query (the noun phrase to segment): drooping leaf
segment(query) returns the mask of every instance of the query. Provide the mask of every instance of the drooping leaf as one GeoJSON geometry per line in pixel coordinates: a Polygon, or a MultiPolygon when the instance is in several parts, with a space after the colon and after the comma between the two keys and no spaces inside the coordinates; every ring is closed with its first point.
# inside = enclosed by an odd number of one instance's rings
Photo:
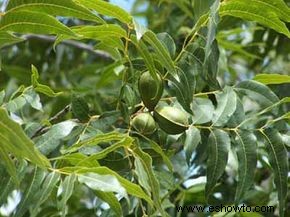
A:
{"type": "Polygon", "coordinates": [[[90,189],[106,192],[113,192],[118,193],[123,196],[126,196],[126,192],[125,188],[121,185],[116,177],[112,175],[102,175],[94,173],[90,172],[92,173],[78,174],[78,181],[87,185],[90,189]]]}
{"type": "Polygon", "coordinates": [[[290,77],[289,75],[275,74],[257,74],[253,79],[259,82],[267,85],[272,84],[281,84],[290,83],[290,77]]]}
{"type": "Polygon", "coordinates": [[[214,126],[222,126],[226,124],[231,117],[234,112],[235,112],[237,104],[237,98],[236,94],[233,89],[234,88],[228,87],[227,87],[222,91],[224,92],[216,94],[217,103],[217,107],[215,111],[214,112],[212,122],[214,126]]]}
{"type": "Polygon", "coordinates": [[[155,65],[153,58],[147,47],[143,41],[144,40],[139,40],[138,42],[137,38],[133,35],[131,37],[132,42],[136,47],[138,51],[142,57],[145,64],[149,71],[151,76],[156,80],[158,79],[156,74],[155,65]]]}
{"type": "Polygon", "coordinates": [[[45,133],[36,139],[36,146],[39,151],[44,154],[47,155],[51,153],[54,150],[60,145],[61,139],[69,135],[74,127],[77,126],[77,123],[69,120],[62,122],[54,125],[45,133]]]}
{"type": "Polygon", "coordinates": [[[60,16],[73,17],[77,18],[96,22],[100,23],[104,23],[104,22],[100,17],[93,13],[89,10],[77,4],[73,1],[69,0],[61,0],[63,1],[55,0],[12,0],[14,1],[9,1],[9,2],[6,9],[6,13],[13,10],[14,11],[36,11],[46,13],[55,16],[60,16]]]}
{"type": "Polygon", "coordinates": [[[17,171],[15,165],[15,164],[9,155],[9,152],[2,146],[0,146],[0,164],[3,164],[5,167],[7,171],[12,178],[14,182],[18,185],[19,185],[19,181],[17,177],[17,171]]]}
{"type": "Polygon", "coordinates": [[[239,164],[238,173],[238,181],[235,199],[237,205],[243,197],[246,192],[247,192],[252,185],[254,180],[254,174],[257,162],[257,150],[256,139],[254,135],[250,132],[246,131],[236,131],[236,137],[237,146],[238,166],[239,164]]]}
{"type": "Polygon", "coordinates": [[[266,107],[276,103],[280,100],[279,99],[271,90],[271,89],[264,85],[258,82],[249,80],[247,81],[245,81],[241,82],[235,86],[235,91],[236,89],[239,93],[246,94],[251,98],[252,98],[260,103],[261,106],[266,107]]]}
{"type": "MultiPolygon", "coordinates": [[[[0,204],[2,204],[6,203],[9,195],[14,189],[19,187],[19,185],[17,185],[17,181],[15,184],[14,178],[10,176],[6,176],[5,170],[7,170],[6,168],[0,167],[0,171],[2,176],[2,178],[0,181],[0,204]]],[[[27,170],[26,171],[27,166],[27,162],[25,160],[21,160],[20,162],[19,160],[19,164],[16,169],[17,179],[18,182],[20,183],[23,179],[27,170]]]]}
{"type": "Polygon", "coordinates": [[[244,109],[244,107],[242,103],[240,98],[238,96],[237,99],[237,104],[235,112],[233,113],[227,124],[228,127],[235,127],[237,126],[246,119],[246,115],[244,109]]]}
{"type": "Polygon", "coordinates": [[[260,23],[260,24],[273,29],[278,32],[290,37],[290,33],[284,22],[282,20],[290,21],[289,12],[290,11],[286,4],[281,0],[272,0],[274,1],[269,0],[265,1],[257,0],[229,0],[225,1],[221,4],[220,11],[220,15],[223,16],[227,15],[242,18],[242,19],[254,21],[260,23]]]}
{"type": "Polygon", "coordinates": [[[62,24],[52,16],[43,13],[32,11],[11,11],[2,16],[0,23],[0,31],[10,31],[20,33],[25,33],[48,34],[62,34],[66,35],[75,36],[75,35],[69,28],[62,24]]]}
{"type": "Polygon", "coordinates": [[[148,174],[146,173],[142,163],[140,159],[141,158],[135,157],[134,165],[135,167],[135,172],[138,178],[138,183],[146,190],[149,195],[151,191],[152,191],[150,186],[148,174]]]}
{"type": "Polygon", "coordinates": [[[23,39],[15,36],[10,33],[6,32],[0,32],[0,48],[13,44],[23,41],[23,39]]]}
{"type": "Polygon", "coordinates": [[[194,151],[197,146],[201,141],[201,137],[200,132],[196,127],[190,127],[186,132],[186,137],[184,143],[184,148],[186,156],[187,163],[190,164],[191,159],[193,151],[194,151]]]}
{"type": "Polygon", "coordinates": [[[157,34],[157,37],[161,42],[164,46],[165,47],[166,47],[171,57],[174,58],[176,51],[176,47],[175,43],[173,39],[168,33],[164,32],[165,33],[161,33],[157,34]]]}
{"type": "Polygon", "coordinates": [[[289,170],[288,166],[288,162],[287,151],[284,145],[281,137],[276,129],[272,129],[270,128],[263,131],[263,130],[260,131],[264,137],[265,139],[265,144],[269,157],[269,161],[274,173],[274,182],[278,193],[279,207],[279,216],[283,217],[284,215],[285,204],[287,196],[287,188],[288,190],[287,184],[288,170],[289,170]]]}
{"type": "Polygon", "coordinates": [[[154,141],[146,137],[141,134],[138,133],[138,135],[142,137],[149,143],[151,148],[157,153],[161,156],[164,162],[170,171],[173,171],[173,166],[169,158],[159,145],[154,141]]]}
{"type": "Polygon", "coordinates": [[[20,126],[9,118],[9,117],[6,110],[2,108],[0,108],[0,145],[4,147],[8,151],[15,156],[21,159],[25,158],[26,159],[27,159],[38,166],[43,167],[49,167],[50,165],[49,161],[36,149],[33,143],[26,135],[20,126]]]}
{"type": "Polygon", "coordinates": [[[45,172],[39,168],[36,167],[34,171],[32,176],[31,176],[25,191],[24,190],[23,195],[20,202],[17,206],[17,208],[15,214],[12,216],[16,217],[20,217],[24,215],[27,212],[31,205],[35,203],[38,199],[36,196],[35,192],[38,192],[43,181],[45,177],[45,172]]]}
{"type": "Polygon", "coordinates": [[[127,193],[137,197],[141,198],[145,200],[150,204],[152,205],[153,203],[150,197],[144,192],[140,186],[131,182],[119,175],[115,172],[106,167],[66,167],[59,170],[69,173],[75,173],[79,174],[90,173],[94,173],[102,175],[112,175],[116,177],[120,183],[126,190],[127,193]]]}
{"type": "Polygon", "coordinates": [[[58,206],[61,211],[61,215],[62,217],[66,216],[67,212],[67,202],[72,195],[74,190],[74,186],[77,179],[77,178],[76,174],[73,173],[65,177],[64,181],[62,183],[62,198],[58,205],[58,206]]]}
{"type": "Polygon", "coordinates": [[[97,197],[109,204],[110,208],[113,209],[116,215],[122,217],[123,215],[122,208],[118,200],[114,194],[115,193],[110,192],[106,192],[97,190],[95,191],[94,191],[97,197]]]}
{"type": "Polygon", "coordinates": [[[74,0],[74,1],[79,3],[84,6],[90,9],[94,10],[99,13],[103,15],[109,16],[117,19],[124,23],[129,24],[133,23],[132,22],[132,18],[131,15],[121,8],[116,5],[106,2],[102,0],[74,0]]]}
{"type": "Polygon", "coordinates": [[[176,96],[176,97],[178,101],[187,112],[192,114],[193,112],[190,106],[192,102],[193,96],[193,92],[195,85],[195,80],[192,74],[188,74],[181,69],[179,68],[175,70],[178,73],[173,76],[174,75],[170,75],[168,79],[169,79],[170,83],[169,82],[170,87],[168,91],[170,92],[172,96],[176,96]]]}
{"type": "Polygon", "coordinates": [[[168,51],[164,45],[153,32],[148,30],[148,31],[145,32],[142,38],[153,47],[155,52],[156,52],[156,56],[162,65],[167,69],[169,73],[176,74],[175,69],[174,63],[172,60],[168,51]]]}
{"type": "Polygon", "coordinates": [[[140,162],[142,165],[148,177],[148,182],[150,186],[154,204],[156,207],[161,213],[161,214],[166,215],[164,210],[162,208],[160,199],[159,195],[160,189],[159,184],[154,173],[152,166],[152,159],[148,154],[144,152],[136,145],[135,146],[132,154],[136,157],[134,158],[139,158],[140,162]]]}
{"type": "Polygon", "coordinates": [[[55,186],[59,180],[60,178],[60,174],[55,172],[51,172],[53,173],[48,174],[45,179],[40,190],[36,193],[37,202],[35,203],[30,211],[30,216],[33,217],[37,216],[40,207],[48,198],[53,190],[56,186],[55,186]]]}
{"type": "Polygon", "coordinates": [[[210,133],[208,141],[208,150],[207,171],[207,181],[205,191],[205,195],[207,199],[208,200],[211,194],[212,194],[216,184],[223,173],[227,164],[228,157],[228,153],[230,148],[230,139],[228,133],[218,129],[215,129],[210,133]]]}

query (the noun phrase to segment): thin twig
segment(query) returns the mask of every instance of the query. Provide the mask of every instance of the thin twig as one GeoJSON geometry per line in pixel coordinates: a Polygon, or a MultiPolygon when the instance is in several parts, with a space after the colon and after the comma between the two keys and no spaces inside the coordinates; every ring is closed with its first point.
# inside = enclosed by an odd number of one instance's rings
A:
{"type": "MultiPolygon", "coordinates": [[[[70,105],[68,105],[65,107],[60,111],[48,120],[50,123],[54,122],[58,120],[62,117],[67,113],[68,113],[70,109],[70,105]]],[[[41,135],[46,132],[49,127],[45,126],[43,126],[39,128],[31,137],[32,140],[34,138],[41,135]]]]}
{"type": "MultiPolygon", "coordinates": [[[[81,42],[70,40],[65,40],[60,43],[77,48],[88,52],[104,59],[112,59],[111,55],[109,53],[99,50],[95,50],[93,47],[81,42]]],[[[55,36],[41,35],[32,34],[28,34],[21,37],[25,40],[37,39],[49,42],[55,42],[55,36]]]]}

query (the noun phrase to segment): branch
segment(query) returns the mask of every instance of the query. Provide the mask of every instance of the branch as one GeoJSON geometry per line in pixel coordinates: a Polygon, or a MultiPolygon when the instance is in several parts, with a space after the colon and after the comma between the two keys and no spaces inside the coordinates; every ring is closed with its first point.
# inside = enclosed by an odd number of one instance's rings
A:
{"type": "MultiPolygon", "coordinates": [[[[112,59],[111,55],[108,53],[100,50],[96,50],[91,46],[88,45],[84,43],[71,40],[65,40],[60,43],[70,46],[86,51],[99,57],[105,59],[112,59]]],[[[28,34],[21,37],[25,40],[36,39],[45,41],[49,42],[53,42],[55,41],[55,37],[54,36],[40,35],[32,34],[28,34]]]]}

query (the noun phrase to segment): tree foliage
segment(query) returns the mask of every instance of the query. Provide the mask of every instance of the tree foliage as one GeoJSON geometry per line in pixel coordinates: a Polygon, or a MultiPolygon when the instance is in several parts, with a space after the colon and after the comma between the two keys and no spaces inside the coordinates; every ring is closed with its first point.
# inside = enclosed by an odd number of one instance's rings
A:
{"type": "MultiPolygon", "coordinates": [[[[11,0],[3,2],[3,11],[0,15],[0,38],[1,58],[0,93],[0,215],[20,216],[187,216],[174,208],[180,205],[236,205],[245,204],[249,206],[271,205],[276,207],[275,213],[262,213],[266,216],[288,216],[290,208],[288,192],[289,186],[290,104],[289,38],[290,0],[201,0],[133,1],[130,13],[115,4],[102,0],[11,0]],[[152,135],[144,135],[132,127],[132,119],[140,113],[149,111],[142,102],[138,86],[139,77],[148,70],[153,80],[160,82],[160,76],[164,82],[164,91],[158,105],[175,107],[187,115],[189,121],[183,133],[175,135],[168,134],[159,127],[152,135]]],[[[246,213],[223,213],[231,216],[247,216],[246,213]]],[[[202,216],[221,214],[208,212],[195,214],[202,216]]]]}

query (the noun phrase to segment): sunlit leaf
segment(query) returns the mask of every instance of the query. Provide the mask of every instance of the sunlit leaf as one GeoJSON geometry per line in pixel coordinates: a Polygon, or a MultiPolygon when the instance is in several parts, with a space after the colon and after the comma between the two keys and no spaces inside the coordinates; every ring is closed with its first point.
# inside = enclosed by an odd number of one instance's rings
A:
{"type": "Polygon", "coordinates": [[[69,135],[74,127],[78,124],[72,121],[68,120],[54,125],[45,133],[36,139],[36,146],[39,151],[44,154],[47,155],[57,148],[60,145],[61,139],[69,135]]]}
{"type": "Polygon", "coordinates": [[[290,77],[289,75],[275,74],[257,74],[253,79],[259,82],[267,85],[270,84],[279,84],[290,83],[290,77]]]}
{"type": "Polygon", "coordinates": [[[0,48],[13,44],[23,41],[23,39],[15,36],[7,32],[0,32],[0,48]]]}
{"type": "Polygon", "coordinates": [[[0,31],[11,31],[19,33],[25,33],[48,34],[61,34],[75,36],[75,35],[69,28],[62,24],[53,17],[49,15],[43,13],[32,11],[11,11],[2,16],[0,23],[0,31]]]}
{"type": "Polygon", "coordinates": [[[94,173],[87,173],[83,174],[79,174],[78,177],[79,182],[82,183],[86,184],[89,188],[105,192],[113,192],[118,193],[123,196],[127,195],[126,194],[126,191],[124,187],[123,188],[116,177],[112,175],[102,175],[94,173]]]}
{"type": "Polygon", "coordinates": [[[12,154],[19,158],[25,158],[32,162],[33,163],[41,167],[48,167],[50,164],[48,160],[36,149],[33,143],[25,134],[21,127],[16,123],[10,119],[5,109],[1,108],[0,109],[0,144],[8,151],[12,154]]]}
{"type": "Polygon", "coordinates": [[[52,15],[57,16],[61,16],[74,17],[86,20],[94,21],[99,23],[103,23],[104,22],[100,17],[95,14],[94,14],[89,10],[77,4],[70,0],[61,0],[63,1],[55,0],[24,0],[26,1],[20,0],[12,0],[14,1],[9,1],[9,5],[8,3],[6,10],[6,13],[10,11],[24,11],[22,10],[30,11],[34,11],[43,12],[52,15]]]}
{"type": "Polygon", "coordinates": [[[62,168],[61,171],[69,173],[83,174],[88,173],[94,173],[102,175],[112,175],[116,177],[122,186],[126,189],[127,193],[132,195],[146,200],[146,201],[152,205],[153,203],[149,196],[144,192],[140,186],[131,182],[119,175],[115,172],[106,167],[65,167],[67,168],[62,168]]]}
{"type": "Polygon", "coordinates": [[[102,0],[74,0],[74,2],[80,3],[80,4],[101,14],[116,18],[122,22],[129,24],[132,23],[132,18],[130,14],[129,14],[124,10],[116,5],[106,2],[102,0]]]}
{"type": "Polygon", "coordinates": [[[232,16],[238,17],[243,19],[257,22],[265,26],[273,29],[278,32],[290,37],[290,33],[284,22],[280,21],[283,20],[290,21],[289,12],[289,8],[280,0],[272,0],[274,1],[269,0],[265,1],[257,0],[229,0],[223,2],[220,9],[220,15],[223,16],[227,15],[232,16]]]}

